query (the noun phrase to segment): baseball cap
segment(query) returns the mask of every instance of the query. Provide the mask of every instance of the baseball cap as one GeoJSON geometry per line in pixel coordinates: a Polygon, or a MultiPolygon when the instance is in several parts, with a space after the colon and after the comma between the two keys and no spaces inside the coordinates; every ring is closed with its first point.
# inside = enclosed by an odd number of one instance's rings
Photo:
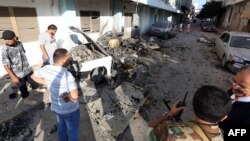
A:
{"type": "Polygon", "coordinates": [[[8,40],[12,39],[17,36],[15,34],[13,31],[9,30],[5,30],[2,34],[2,35],[1,39],[8,40]]]}

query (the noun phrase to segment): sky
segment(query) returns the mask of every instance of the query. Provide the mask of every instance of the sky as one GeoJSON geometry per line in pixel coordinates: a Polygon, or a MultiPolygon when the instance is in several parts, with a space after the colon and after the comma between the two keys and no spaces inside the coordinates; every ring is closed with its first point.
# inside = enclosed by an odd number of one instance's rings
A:
{"type": "Polygon", "coordinates": [[[206,0],[192,0],[192,2],[196,9],[198,8],[199,9],[203,8],[202,7],[206,2],[206,0]]]}

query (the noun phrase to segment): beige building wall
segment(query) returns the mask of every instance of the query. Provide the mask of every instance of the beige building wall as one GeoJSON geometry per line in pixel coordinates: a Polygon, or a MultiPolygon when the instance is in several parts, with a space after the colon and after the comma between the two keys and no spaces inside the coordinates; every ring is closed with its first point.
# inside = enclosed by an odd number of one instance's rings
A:
{"type": "Polygon", "coordinates": [[[226,8],[226,12],[222,16],[222,20],[221,24],[223,28],[228,29],[230,31],[242,31],[240,32],[248,31],[249,33],[248,29],[249,19],[245,19],[241,17],[245,10],[250,8],[250,1],[243,1],[245,2],[241,2],[234,5],[229,6],[226,8]]]}

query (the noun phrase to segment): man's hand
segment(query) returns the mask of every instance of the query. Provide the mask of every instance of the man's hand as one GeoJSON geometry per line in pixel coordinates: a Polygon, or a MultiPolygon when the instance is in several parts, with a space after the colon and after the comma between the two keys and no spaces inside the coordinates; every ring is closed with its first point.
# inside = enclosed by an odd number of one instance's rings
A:
{"type": "Polygon", "coordinates": [[[12,80],[16,86],[20,84],[20,79],[17,77],[13,77],[12,80]]]}
{"type": "Polygon", "coordinates": [[[50,60],[49,56],[47,55],[45,55],[45,62],[49,62],[50,60]]]}
{"type": "Polygon", "coordinates": [[[34,81],[40,84],[45,84],[45,79],[41,77],[38,77],[33,74],[32,73],[31,77],[34,81]]]}
{"type": "Polygon", "coordinates": [[[173,104],[169,112],[172,116],[176,116],[176,115],[184,110],[184,107],[179,107],[178,109],[177,104],[180,102],[176,102],[174,105],[173,104]]]}
{"type": "Polygon", "coordinates": [[[162,124],[164,121],[169,120],[175,116],[179,113],[183,111],[184,109],[184,107],[181,107],[177,108],[177,104],[180,102],[176,102],[170,109],[170,111],[164,114],[164,115],[157,119],[153,121],[149,124],[149,127],[155,128],[156,127],[160,124],[162,124]]]}
{"type": "Polygon", "coordinates": [[[20,78],[18,78],[10,68],[8,65],[5,64],[3,65],[6,71],[9,75],[15,85],[16,85],[20,84],[20,78]]]}
{"type": "Polygon", "coordinates": [[[44,56],[45,61],[49,61],[50,59],[44,45],[40,45],[41,50],[44,56]]]}
{"type": "Polygon", "coordinates": [[[77,99],[73,99],[70,94],[71,93],[67,94],[66,94],[62,96],[61,96],[64,100],[66,102],[71,102],[69,101],[73,102],[77,102],[79,100],[77,99]]]}
{"type": "Polygon", "coordinates": [[[63,96],[62,96],[65,102],[69,102],[70,100],[70,98],[68,94],[63,96]]]}

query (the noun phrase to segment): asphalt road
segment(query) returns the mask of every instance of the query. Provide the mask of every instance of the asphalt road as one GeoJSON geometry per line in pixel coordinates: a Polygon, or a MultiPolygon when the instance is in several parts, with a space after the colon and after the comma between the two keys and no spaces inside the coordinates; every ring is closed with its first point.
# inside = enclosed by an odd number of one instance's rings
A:
{"type": "MultiPolygon", "coordinates": [[[[198,88],[203,85],[214,85],[222,88],[226,90],[230,87],[230,83],[228,80],[233,74],[220,66],[220,61],[213,51],[213,47],[209,46],[204,43],[200,43],[196,41],[202,36],[205,36],[209,38],[216,38],[219,34],[211,33],[204,33],[199,31],[199,27],[196,25],[191,25],[191,32],[178,33],[176,37],[171,39],[159,42],[161,49],[157,51],[165,57],[165,59],[160,59],[149,67],[149,75],[147,79],[150,83],[152,89],[150,93],[151,97],[147,106],[141,109],[141,114],[137,114],[123,134],[116,141],[143,141],[145,138],[144,134],[147,123],[158,117],[168,111],[166,106],[163,104],[162,99],[171,100],[170,105],[174,102],[183,99],[185,93],[188,92],[187,103],[187,107],[184,112],[182,118],[185,119],[192,119],[192,97],[196,90],[198,88]]],[[[53,141],[57,140],[57,136],[55,128],[56,123],[56,117],[54,113],[50,111],[49,105],[45,103],[45,105],[27,113],[24,117],[29,117],[23,119],[27,124],[24,130],[19,130],[23,132],[23,135],[17,134],[14,136],[9,136],[16,141],[18,137],[26,140],[43,141],[53,141]]],[[[92,121],[87,110],[86,105],[82,97],[80,101],[81,120],[80,123],[80,141],[106,141],[107,139],[101,133],[96,123],[92,121]]]]}

